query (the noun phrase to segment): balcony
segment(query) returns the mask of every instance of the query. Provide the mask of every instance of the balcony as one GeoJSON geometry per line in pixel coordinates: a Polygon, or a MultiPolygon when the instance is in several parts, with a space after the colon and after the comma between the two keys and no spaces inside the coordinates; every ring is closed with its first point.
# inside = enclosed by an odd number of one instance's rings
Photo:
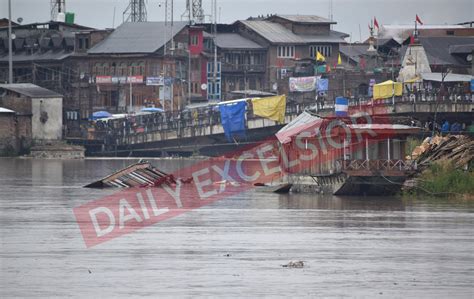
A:
{"type": "Polygon", "coordinates": [[[245,73],[245,72],[250,73],[264,73],[266,69],[265,65],[261,64],[255,64],[251,65],[243,64],[233,64],[223,63],[222,66],[222,72],[226,72],[245,73]]]}

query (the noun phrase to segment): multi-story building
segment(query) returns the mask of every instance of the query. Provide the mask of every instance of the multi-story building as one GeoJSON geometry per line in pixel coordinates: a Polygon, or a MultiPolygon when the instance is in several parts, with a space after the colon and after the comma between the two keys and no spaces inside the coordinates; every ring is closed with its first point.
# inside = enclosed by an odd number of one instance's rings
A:
{"type": "MultiPolygon", "coordinates": [[[[84,57],[88,48],[92,47],[109,34],[111,30],[96,30],[88,27],[60,22],[51,22],[27,24],[23,25],[14,25],[11,31],[14,35],[13,44],[13,83],[32,83],[56,92],[64,96],[64,122],[70,129],[79,128],[79,122],[81,117],[87,118],[91,110],[87,103],[89,98],[88,65],[84,57]]],[[[0,30],[0,82],[6,83],[8,79],[8,30],[3,26],[0,30]]]]}
{"type": "Polygon", "coordinates": [[[91,95],[93,100],[93,110],[105,109],[111,112],[137,111],[146,106],[155,106],[170,110],[178,109],[183,103],[186,96],[187,67],[188,55],[188,28],[184,22],[174,22],[173,27],[167,25],[163,22],[139,22],[137,23],[125,23],[120,26],[108,37],[94,47],[87,51],[87,58],[91,82],[94,87],[91,95]]]}
{"type": "Polygon", "coordinates": [[[266,90],[274,90],[276,86],[281,94],[288,92],[288,77],[293,74],[298,63],[305,60],[314,61],[318,52],[324,56],[327,64],[334,65],[337,61],[339,50],[339,44],[345,43],[345,39],[348,35],[331,29],[331,26],[338,23],[318,16],[310,15],[273,15],[265,19],[261,18],[238,21],[234,25],[236,26],[239,33],[263,46],[266,50],[266,70],[264,82],[266,90]]]}

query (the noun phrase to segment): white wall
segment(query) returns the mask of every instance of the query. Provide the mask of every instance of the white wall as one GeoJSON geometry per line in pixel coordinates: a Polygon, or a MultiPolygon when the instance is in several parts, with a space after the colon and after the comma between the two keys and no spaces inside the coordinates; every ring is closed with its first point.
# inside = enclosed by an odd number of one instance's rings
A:
{"type": "Polygon", "coordinates": [[[59,97],[60,98],[32,98],[32,138],[35,140],[58,140],[62,139],[63,113],[63,99],[59,97]],[[48,118],[45,122],[41,122],[41,117],[42,114],[48,118]]]}

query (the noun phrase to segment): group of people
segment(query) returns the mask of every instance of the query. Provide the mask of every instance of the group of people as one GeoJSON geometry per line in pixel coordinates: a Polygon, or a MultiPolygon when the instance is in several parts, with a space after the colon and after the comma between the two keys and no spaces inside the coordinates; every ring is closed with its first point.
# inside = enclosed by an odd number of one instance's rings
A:
{"type": "Polygon", "coordinates": [[[466,132],[469,133],[474,133],[474,122],[472,121],[469,123],[455,121],[455,122],[451,123],[447,120],[442,119],[441,123],[436,122],[432,120],[428,120],[425,124],[425,129],[429,131],[432,131],[443,134],[457,134],[466,132]]]}

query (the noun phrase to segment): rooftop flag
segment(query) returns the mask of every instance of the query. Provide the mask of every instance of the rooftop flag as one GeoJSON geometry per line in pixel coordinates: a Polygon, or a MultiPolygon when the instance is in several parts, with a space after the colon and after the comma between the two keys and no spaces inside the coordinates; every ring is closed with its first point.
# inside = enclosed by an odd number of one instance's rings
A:
{"type": "Polygon", "coordinates": [[[325,57],[318,51],[317,50],[316,60],[319,61],[325,61],[325,57]]]}
{"type": "Polygon", "coordinates": [[[423,25],[423,23],[419,17],[420,16],[416,15],[416,22],[417,22],[421,25],[423,25]]]}
{"type": "Polygon", "coordinates": [[[377,29],[378,31],[379,29],[379,25],[377,20],[375,16],[374,18],[374,25],[377,29]]]}

